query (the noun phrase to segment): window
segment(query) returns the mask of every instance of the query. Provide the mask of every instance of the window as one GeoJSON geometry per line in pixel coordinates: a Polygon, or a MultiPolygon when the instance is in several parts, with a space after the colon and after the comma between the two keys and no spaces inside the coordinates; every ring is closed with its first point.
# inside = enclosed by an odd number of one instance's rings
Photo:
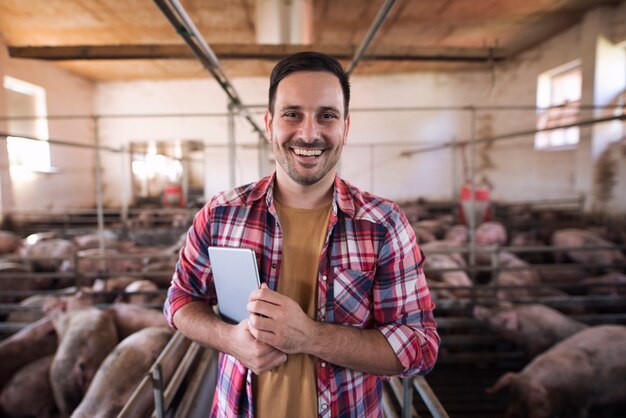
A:
{"type": "Polygon", "coordinates": [[[48,129],[46,103],[46,94],[44,88],[5,75],[4,80],[4,88],[6,89],[7,111],[8,117],[16,119],[9,119],[8,126],[9,132],[15,135],[7,137],[7,146],[11,168],[27,169],[33,171],[50,171],[50,151],[48,142],[48,129]],[[35,138],[40,140],[34,140],[29,138],[35,138]]]}
{"type": "MultiPolygon", "coordinates": [[[[582,75],[580,65],[580,59],[541,74],[538,79],[537,106],[543,109],[538,112],[537,129],[549,128],[576,123],[579,116],[582,85],[582,75]]],[[[535,149],[544,150],[571,149],[578,144],[580,131],[578,126],[540,132],[535,135],[535,149]]]]}

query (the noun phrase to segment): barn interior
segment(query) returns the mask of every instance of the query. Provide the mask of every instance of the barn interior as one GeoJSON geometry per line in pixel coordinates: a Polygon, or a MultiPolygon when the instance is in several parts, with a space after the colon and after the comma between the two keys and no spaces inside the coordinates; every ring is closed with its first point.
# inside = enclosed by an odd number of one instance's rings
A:
{"type": "MultiPolygon", "coordinates": [[[[385,417],[505,417],[516,393],[507,389],[489,391],[508,372],[522,373],[576,335],[609,329],[626,334],[626,0],[69,0],[0,0],[0,333],[0,416],[97,416],[75,412],[97,396],[99,408],[119,417],[206,417],[216,385],[217,353],[170,330],[162,332],[144,367],[123,386],[98,370],[69,410],[55,399],[51,369],[67,339],[54,324],[90,307],[118,318],[145,316],[166,326],[161,311],[180,251],[195,215],[215,194],[272,174],[276,163],[267,140],[264,121],[270,72],[279,59],[300,51],[318,51],[337,58],[351,76],[350,133],[337,169],[340,176],[359,188],[400,204],[426,257],[424,269],[433,301],[441,342],[436,368],[424,377],[392,378],[383,383],[382,403],[385,417]],[[105,389],[119,386],[115,400],[105,389]]],[[[589,402],[569,409],[585,417],[623,417],[626,410],[626,362],[603,366],[622,371],[622,384],[604,382],[616,396],[580,395],[589,402]]],[[[119,342],[148,337],[125,330],[96,363],[103,364],[119,342]]],[[[598,346],[624,344],[593,339],[598,346]]],[[[568,407],[580,400],[564,397],[568,407]]]]}

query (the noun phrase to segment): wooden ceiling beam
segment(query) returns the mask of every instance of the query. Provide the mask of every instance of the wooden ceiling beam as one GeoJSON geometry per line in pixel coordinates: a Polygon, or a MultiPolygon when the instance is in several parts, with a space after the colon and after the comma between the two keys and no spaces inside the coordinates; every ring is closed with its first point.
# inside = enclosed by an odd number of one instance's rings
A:
{"type": "MultiPolygon", "coordinates": [[[[137,59],[194,59],[193,54],[186,45],[82,45],[80,46],[12,46],[8,48],[10,57],[57,61],[78,60],[114,60],[137,59]]],[[[500,61],[506,58],[505,50],[497,48],[426,47],[378,47],[364,55],[363,60],[406,61],[458,61],[479,62],[500,61]]],[[[313,50],[327,54],[339,59],[350,60],[354,54],[356,46],[328,45],[268,45],[246,44],[212,44],[212,48],[220,59],[228,59],[239,60],[247,59],[278,60],[286,56],[297,52],[313,50]]]]}

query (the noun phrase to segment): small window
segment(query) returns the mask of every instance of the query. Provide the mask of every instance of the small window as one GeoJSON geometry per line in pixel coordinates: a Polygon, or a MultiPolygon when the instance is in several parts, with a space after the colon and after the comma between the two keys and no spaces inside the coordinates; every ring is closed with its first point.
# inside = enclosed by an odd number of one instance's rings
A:
{"type": "Polygon", "coordinates": [[[5,75],[4,80],[4,86],[6,90],[7,114],[10,118],[8,124],[9,132],[14,135],[7,137],[7,146],[11,168],[27,169],[33,171],[50,171],[50,150],[48,140],[48,130],[46,102],[46,94],[44,88],[5,75]]]}
{"type": "MultiPolygon", "coordinates": [[[[538,112],[537,129],[543,129],[576,123],[579,119],[582,84],[582,74],[580,64],[580,59],[542,74],[538,77],[538,86],[537,103],[538,107],[543,109],[538,112]]],[[[578,126],[557,129],[540,132],[535,135],[535,149],[542,150],[549,150],[572,149],[579,143],[580,130],[578,126]]]]}

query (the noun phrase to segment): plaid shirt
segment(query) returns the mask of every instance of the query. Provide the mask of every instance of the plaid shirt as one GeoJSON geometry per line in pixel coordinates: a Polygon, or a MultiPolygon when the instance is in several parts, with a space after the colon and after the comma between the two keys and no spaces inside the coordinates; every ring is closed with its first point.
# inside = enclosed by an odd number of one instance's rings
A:
{"type": "MultiPolygon", "coordinates": [[[[333,201],[326,239],[320,258],[317,294],[317,321],[370,329],[375,327],[384,335],[404,368],[402,376],[425,374],[433,368],[438,353],[439,339],[433,314],[433,306],[423,271],[424,256],[417,245],[415,235],[406,218],[394,203],[363,192],[336,176],[333,201]]],[[[255,251],[261,279],[272,289],[277,289],[281,260],[282,234],[272,198],[274,175],[255,183],[216,195],[196,216],[180,256],[163,311],[172,327],[174,312],[191,301],[202,301],[213,306],[217,301],[207,251],[208,245],[248,247],[255,251]]],[[[316,367],[317,379],[318,413],[320,417],[359,417],[382,416],[381,403],[382,377],[332,365],[318,359],[316,367]]],[[[232,356],[221,353],[218,380],[211,416],[228,417],[238,416],[253,417],[252,386],[252,372],[232,356]]]]}

